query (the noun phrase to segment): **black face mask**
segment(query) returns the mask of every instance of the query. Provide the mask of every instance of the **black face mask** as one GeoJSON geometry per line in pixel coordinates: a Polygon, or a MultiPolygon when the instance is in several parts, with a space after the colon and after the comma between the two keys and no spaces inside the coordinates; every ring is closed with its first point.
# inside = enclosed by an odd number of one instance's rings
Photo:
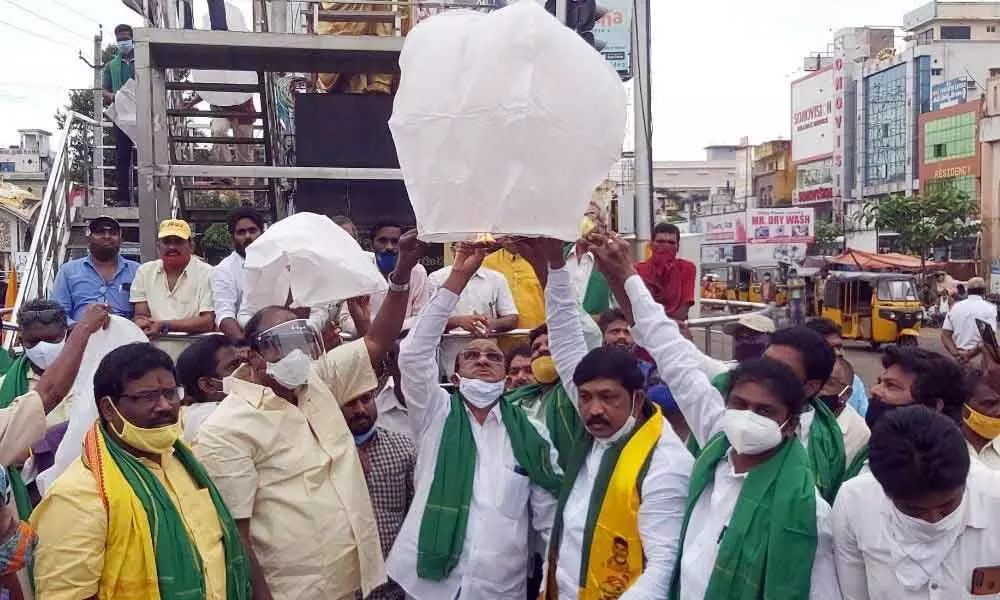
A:
{"type": "Polygon", "coordinates": [[[821,401],[835,414],[843,407],[840,400],[840,396],[836,395],[829,395],[825,396],[821,395],[817,397],[821,401]]]}
{"type": "Polygon", "coordinates": [[[874,430],[875,425],[884,415],[899,407],[886,403],[877,397],[873,396],[869,398],[869,404],[865,419],[869,429],[874,430]]]}

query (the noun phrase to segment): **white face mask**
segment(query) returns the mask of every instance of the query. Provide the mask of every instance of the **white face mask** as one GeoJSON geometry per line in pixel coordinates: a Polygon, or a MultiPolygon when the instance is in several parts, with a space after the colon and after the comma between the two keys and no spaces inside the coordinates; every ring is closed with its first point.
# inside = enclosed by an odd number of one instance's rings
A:
{"type": "Polygon", "coordinates": [[[62,351],[66,340],[64,339],[57,343],[52,343],[44,341],[39,342],[31,348],[25,348],[25,354],[29,361],[42,370],[50,368],[62,351]]]}
{"type": "Polygon", "coordinates": [[[266,367],[266,373],[281,385],[291,390],[307,385],[312,363],[312,359],[300,349],[296,348],[276,363],[267,362],[266,367]]]}
{"type": "Polygon", "coordinates": [[[726,409],[722,419],[723,430],[732,447],[741,455],[754,455],[763,453],[773,449],[779,445],[783,439],[781,430],[784,424],[780,425],[773,420],[755,413],[749,410],[726,409]]]}
{"type": "Polygon", "coordinates": [[[964,529],[966,504],[964,497],[962,503],[951,513],[942,519],[934,523],[904,514],[892,504],[890,517],[886,523],[889,534],[890,552],[894,563],[897,577],[906,589],[920,589],[927,585],[933,573],[937,572],[943,562],[951,552],[964,529]]]}
{"type": "Polygon", "coordinates": [[[477,408],[486,408],[495,403],[500,397],[505,390],[506,380],[502,379],[496,382],[489,382],[477,379],[463,378],[459,376],[459,391],[462,396],[468,403],[477,408]]]}
{"type": "Polygon", "coordinates": [[[637,420],[634,415],[635,403],[635,398],[633,395],[632,404],[630,410],[630,414],[626,421],[621,428],[611,435],[607,437],[603,438],[596,436],[593,437],[597,443],[607,446],[612,445],[630,434],[633,430],[637,422],[637,420]]]}

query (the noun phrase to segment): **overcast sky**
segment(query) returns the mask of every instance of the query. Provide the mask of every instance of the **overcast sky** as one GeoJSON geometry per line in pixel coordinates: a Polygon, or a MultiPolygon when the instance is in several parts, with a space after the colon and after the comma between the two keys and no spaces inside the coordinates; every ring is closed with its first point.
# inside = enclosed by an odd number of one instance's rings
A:
{"type": "MultiPolygon", "coordinates": [[[[889,26],[901,24],[904,13],[925,3],[919,0],[653,0],[653,98],[654,159],[702,159],[705,145],[737,143],[742,135],[754,142],[789,136],[789,85],[799,72],[803,55],[828,48],[834,30],[848,26],[889,26]]],[[[105,44],[113,40],[113,25],[123,21],[138,26],[142,19],[115,0],[0,0],[0,55],[8,59],[0,74],[0,145],[16,144],[18,128],[43,128],[55,131],[54,112],[65,103],[67,89],[91,87],[93,72],[77,58],[78,49],[91,59],[97,26],[103,23],[105,44]],[[18,5],[44,17],[31,15],[18,5]]],[[[205,2],[194,2],[201,11],[205,2]]]]}

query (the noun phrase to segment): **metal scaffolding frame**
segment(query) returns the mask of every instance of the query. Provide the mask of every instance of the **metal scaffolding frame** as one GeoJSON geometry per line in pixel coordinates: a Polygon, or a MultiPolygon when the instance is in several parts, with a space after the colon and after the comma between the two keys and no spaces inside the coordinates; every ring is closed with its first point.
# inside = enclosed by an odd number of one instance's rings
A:
{"type": "Polygon", "coordinates": [[[400,37],[352,36],[311,36],[298,34],[145,28],[135,30],[136,100],[138,111],[138,188],[141,253],[143,260],[152,260],[156,257],[155,234],[159,221],[173,216],[175,197],[172,193],[173,177],[255,177],[351,180],[401,180],[399,169],[380,169],[278,166],[247,166],[216,164],[196,165],[173,163],[170,151],[168,109],[177,108],[169,105],[167,82],[169,69],[209,69],[263,72],[371,72],[398,73],[398,58],[404,40],[400,37]]]}

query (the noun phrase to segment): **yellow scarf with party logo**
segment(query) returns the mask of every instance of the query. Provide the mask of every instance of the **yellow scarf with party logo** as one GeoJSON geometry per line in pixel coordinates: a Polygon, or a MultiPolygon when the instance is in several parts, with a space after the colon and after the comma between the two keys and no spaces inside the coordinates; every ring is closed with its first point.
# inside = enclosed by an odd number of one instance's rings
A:
{"type": "MultiPolygon", "coordinates": [[[[579,595],[580,600],[618,599],[641,575],[645,565],[643,548],[638,523],[638,515],[641,501],[639,490],[653,452],[662,434],[663,418],[658,406],[647,403],[647,417],[644,423],[628,437],[611,446],[602,457],[591,496],[584,536],[579,595]]],[[[550,545],[549,568],[545,598],[552,600],[558,598],[555,574],[559,543],[561,539],[563,511],[574,481],[593,444],[593,438],[588,435],[588,443],[580,444],[578,453],[570,461],[550,545]]]]}

